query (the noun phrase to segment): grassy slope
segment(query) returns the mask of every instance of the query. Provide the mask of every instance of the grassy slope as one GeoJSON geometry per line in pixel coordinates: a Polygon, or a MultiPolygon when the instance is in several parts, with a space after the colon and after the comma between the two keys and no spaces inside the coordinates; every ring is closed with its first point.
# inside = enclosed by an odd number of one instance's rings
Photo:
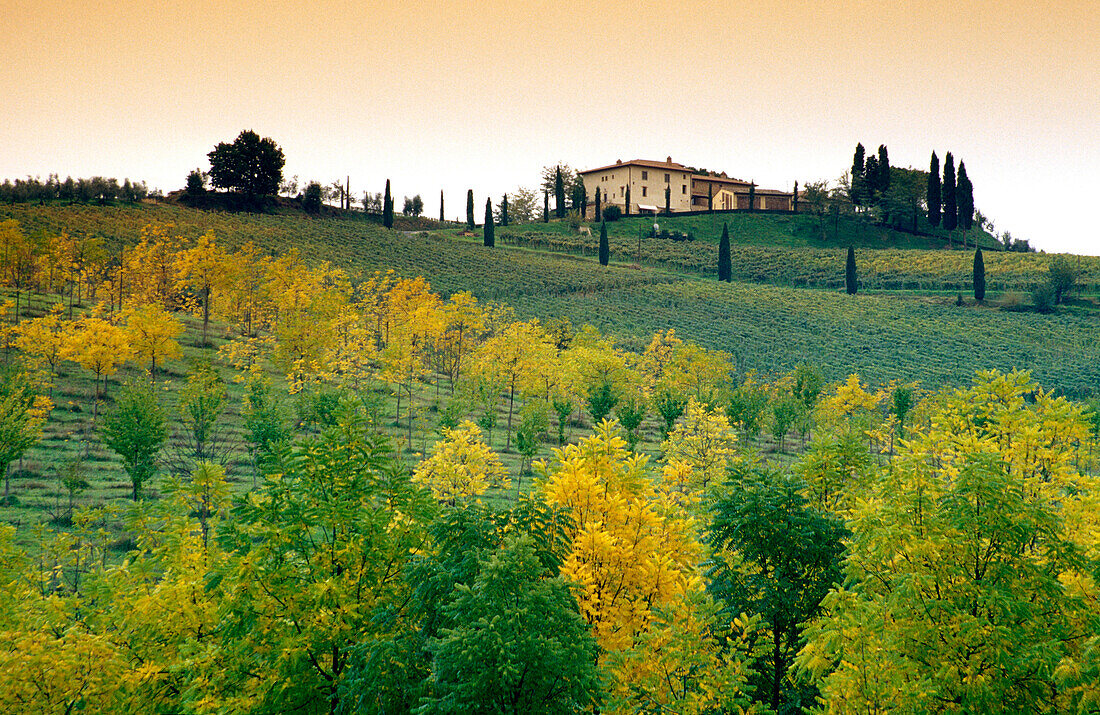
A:
{"type": "MultiPolygon", "coordinates": [[[[641,349],[655,329],[673,327],[682,337],[732,352],[741,370],[782,371],[802,362],[818,364],[834,380],[856,370],[871,380],[921,380],[926,388],[966,382],[977,368],[1030,368],[1043,385],[1076,394],[1094,393],[1100,383],[1100,322],[1087,304],[1050,316],[1006,312],[971,304],[958,308],[947,298],[884,293],[851,297],[832,291],[741,283],[721,285],[694,272],[668,271],[668,261],[640,269],[614,264],[605,270],[592,258],[500,246],[489,252],[476,240],[394,233],[362,220],[206,213],[178,207],[15,207],[0,207],[0,220],[14,216],[26,227],[102,234],[113,244],[137,241],[142,226],[152,221],[176,224],[177,231],[192,238],[212,229],[222,244],[239,245],[250,240],[276,254],[294,248],[312,260],[331,260],[359,274],[390,267],[407,276],[424,274],[441,293],[467,288],[483,299],[498,299],[514,305],[520,316],[567,316],[576,324],[591,323],[618,336],[622,344],[641,349]]],[[[56,498],[55,468],[76,454],[87,453],[91,502],[125,497],[130,487],[115,458],[99,444],[90,422],[91,379],[70,363],[54,394],[57,406],[42,444],[28,455],[16,485],[18,495],[35,509],[0,510],[0,519],[25,523],[43,518],[56,498]]],[[[231,472],[240,489],[250,484],[249,468],[240,447],[239,386],[232,386],[227,409],[227,438],[238,446],[231,472]]],[[[430,388],[421,397],[423,411],[414,445],[418,451],[434,441],[435,411],[446,403],[446,389],[438,400],[430,388]]],[[[926,261],[956,261],[962,252],[860,251],[861,262],[904,253],[926,261]]],[[[385,429],[397,438],[404,433],[404,424],[393,424],[392,403],[380,388],[385,429]]],[[[183,361],[169,365],[168,404],[187,370],[183,361]]],[[[650,419],[644,450],[657,450],[657,424],[650,419]]],[[[184,346],[188,357],[198,356],[193,320],[184,346]]],[[[141,379],[135,370],[111,380],[112,394],[125,379],[141,379]]],[[[506,464],[516,473],[518,456],[504,455],[506,464]]],[[[1042,263],[1044,256],[1002,258],[1042,263]]],[[[549,224],[562,235],[571,230],[566,224],[549,224]]],[[[494,447],[503,446],[502,429],[494,434],[494,447]]],[[[693,247],[714,246],[700,238],[693,247]]],[[[987,266],[1002,256],[987,256],[987,266]]]]}

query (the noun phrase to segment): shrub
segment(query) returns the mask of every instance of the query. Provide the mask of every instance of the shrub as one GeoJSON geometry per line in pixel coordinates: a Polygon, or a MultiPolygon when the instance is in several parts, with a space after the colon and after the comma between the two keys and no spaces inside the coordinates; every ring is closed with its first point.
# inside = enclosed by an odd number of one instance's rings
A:
{"type": "Polygon", "coordinates": [[[1004,293],[999,302],[999,307],[1003,310],[1011,312],[1021,312],[1027,310],[1027,306],[1024,303],[1023,295],[1018,292],[1012,291],[1004,293]]]}
{"type": "Polygon", "coordinates": [[[605,206],[602,212],[604,220],[610,222],[616,221],[620,219],[622,215],[622,209],[615,205],[605,206]]]}
{"type": "Polygon", "coordinates": [[[1050,282],[1041,284],[1032,290],[1032,301],[1036,312],[1047,314],[1054,312],[1056,301],[1056,292],[1054,287],[1050,282]]]}

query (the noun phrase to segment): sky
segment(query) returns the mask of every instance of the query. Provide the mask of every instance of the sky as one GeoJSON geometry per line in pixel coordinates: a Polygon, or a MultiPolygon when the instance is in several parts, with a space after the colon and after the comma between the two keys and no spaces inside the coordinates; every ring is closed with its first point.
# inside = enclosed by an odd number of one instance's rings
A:
{"type": "Polygon", "coordinates": [[[1100,195],[1100,23],[1096,1],[787,0],[783,2],[557,0],[244,2],[235,0],[73,2],[69,0],[0,0],[5,42],[0,43],[0,179],[50,175],[127,177],[166,191],[181,188],[190,169],[208,169],[207,152],[248,128],[277,141],[286,155],[285,175],[328,183],[349,176],[353,195],[383,190],[387,177],[397,198],[421,194],[428,215],[438,215],[441,189],[448,219],[465,215],[465,190],[473,188],[478,207],[520,186],[537,186],[541,167],[561,162],[583,169],[634,158],[665,159],[721,171],[771,189],[837,178],[850,167],[855,144],[887,145],[892,165],[927,169],[931,151],[965,161],[978,208],[996,227],[1043,250],[1100,255],[1100,224],[1091,211],[1100,195]]]}

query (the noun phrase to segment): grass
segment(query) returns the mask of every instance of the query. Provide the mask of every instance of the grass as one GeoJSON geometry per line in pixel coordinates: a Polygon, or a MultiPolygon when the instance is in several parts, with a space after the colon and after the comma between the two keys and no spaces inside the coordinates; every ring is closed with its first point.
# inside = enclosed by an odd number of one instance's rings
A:
{"type": "MultiPolygon", "coordinates": [[[[306,260],[334,262],[356,277],[391,268],[404,276],[424,275],[442,295],[468,289],[483,300],[499,300],[514,306],[518,317],[567,317],[576,325],[590,323],[617,337],[621,346],[642,350],[656,330],[671,327],[683,338],[732,353],[739,371],[784,372],[801,363],[817,364],[834,381],[854,371],[874,382],[919,380],[926,389],[968,383],[977,368],[1029,368],[1041,385],[1075,396],[1095,394],[1100,385],[1100,329],[1095,300],[1077,297],[1055,315],[999,311],[995,305],[1001,290],[1023,290],[1050,258],[1042,255],[986,253],[991,296],[987,305],[955,305],[955,294],[967,284],[971,252],[896,248],[856,251],[865,290],[853,297],[836,290],[844,257],[836,248],[813,246],[804,234],[813,217],[730,215],[737,283],[722,285],[710,278],[718,237],[703,233],[709,216],[684,218],[681,227],[698,231],[696,242],[645,240],[642,267],[631,267],[641,218],[611,224],[613,264],[605,269],[595,259],[596,237],[579,237],[567,221],[498,229],[498,247],[485,250],[479,237],[456,237],[451,229],[412,234],[390,231],[363,219],[212,213],[176,206],[0,206],[0,220],[15,218],[28,230],[69,231],[102,236],[110,247],[133,243],[149,222],[171,223],[181,235],[194,238],[212,229],[220,243],[235,247],[249,241],[274,254],[297,249],[306,260]]],[[[22,506],[0,508],[0,520],[27,526],[52,519],[68,495],[59,485],[59,470],[78,457],[91,487],[78,498],[82,504],[120,503],[129,495],[130,485],[116,457],[101,445],[91,422],[92,378],[70,362],[56,385],[54,410],[42,441],[16,466],[13,488],[22,506]]],[[[230,394],[223,423],[231,483],[237,491],[251,487],[253,472],[245,451],[241,414],[243,388],[225,371],[230,394]]],[[[437,437],[438,415],[450,398],[444,383],[425,386],[417,397],[419,414],[412,447],[400,453],[411,467],[437,437]]],[[[213,352],[198,345],[199,321],[187,316],[183,360],[170,364],[160,387],[171,412],[189,360],[213,352]]],[[[394,420],[394,400],[380,383],[364,391],[378,407],[378,424],[404,448],[405,419],[394,420]]],[[[658,453],[660,424],[652,415],[643,426],[642,452],[658,453]]],[[[1100,260],[1081,257],[1085,288],[1097,290],[1100,260]]],[[[110,380],[106,411],[123,381],[143,379],[142,372],[129,368],[110,380]]],[[[514,449],[501,455],[516,483],[520,458],[514,449]]],[[[505,414],[501,406],[492,447],[503,448],[505,414]]],[[[568,428],[573,439],[583,436],[590,427],[583,419],[568,428]]],[[[221,327],[213,332],[215,347],[226,339],[221,327]]],[[[764,439],[755,445],[767,452],[774,446],[764,439]]],[[[49,301],[35,298],[35,314],[49,301]]],[[[546,457],[552,444],[545,443],[539,456],[546,457]]]]}

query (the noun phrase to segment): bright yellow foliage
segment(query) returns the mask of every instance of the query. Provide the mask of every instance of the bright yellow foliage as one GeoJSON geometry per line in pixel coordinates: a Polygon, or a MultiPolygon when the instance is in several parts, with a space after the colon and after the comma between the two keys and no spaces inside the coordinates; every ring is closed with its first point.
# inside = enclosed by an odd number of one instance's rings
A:
{"type": "Polygon", "coordinates": [[[483,442],[480,429],[472,422],[464,421],[455,428],[444,430],[444,438],[432,447],[430,456],[418,465],[413,475],[415,481],[429,488],[439,501],[453,505],[462,500],[479,496],[490,488],[510,489],[510,481],[498,455],[483,442]]]}
{"type": "Polygon", "coordinates": [[[704,490],[721,483],[726,478],[726,469],[736,457],[737,437],[726,416],[720,409],[710,409],[693,398],[688,402],[683,419],[669,434],[662,446],[665,463],[685,465],[691,469],[691,476],[681,488],[686,487],[689,491],[704,490]]]}
{"type": "Polygon", "coordinates": [[[541,488],[548,502],[566,509],[574,522],[567,535],[573,544],[560,573],[578,584],[577,597],[581,615],[588,621],[599,644],[606,651],[629,648],[654,619],[653,609],[702,587],[694,574],[703,549],[695,537],[693,521],[655,489],[646,472],[647,457],[630,453],[616,423],[604,420],[588,440],[556,450],[553,468],[541,463],[546,476],[541,488]]]}

